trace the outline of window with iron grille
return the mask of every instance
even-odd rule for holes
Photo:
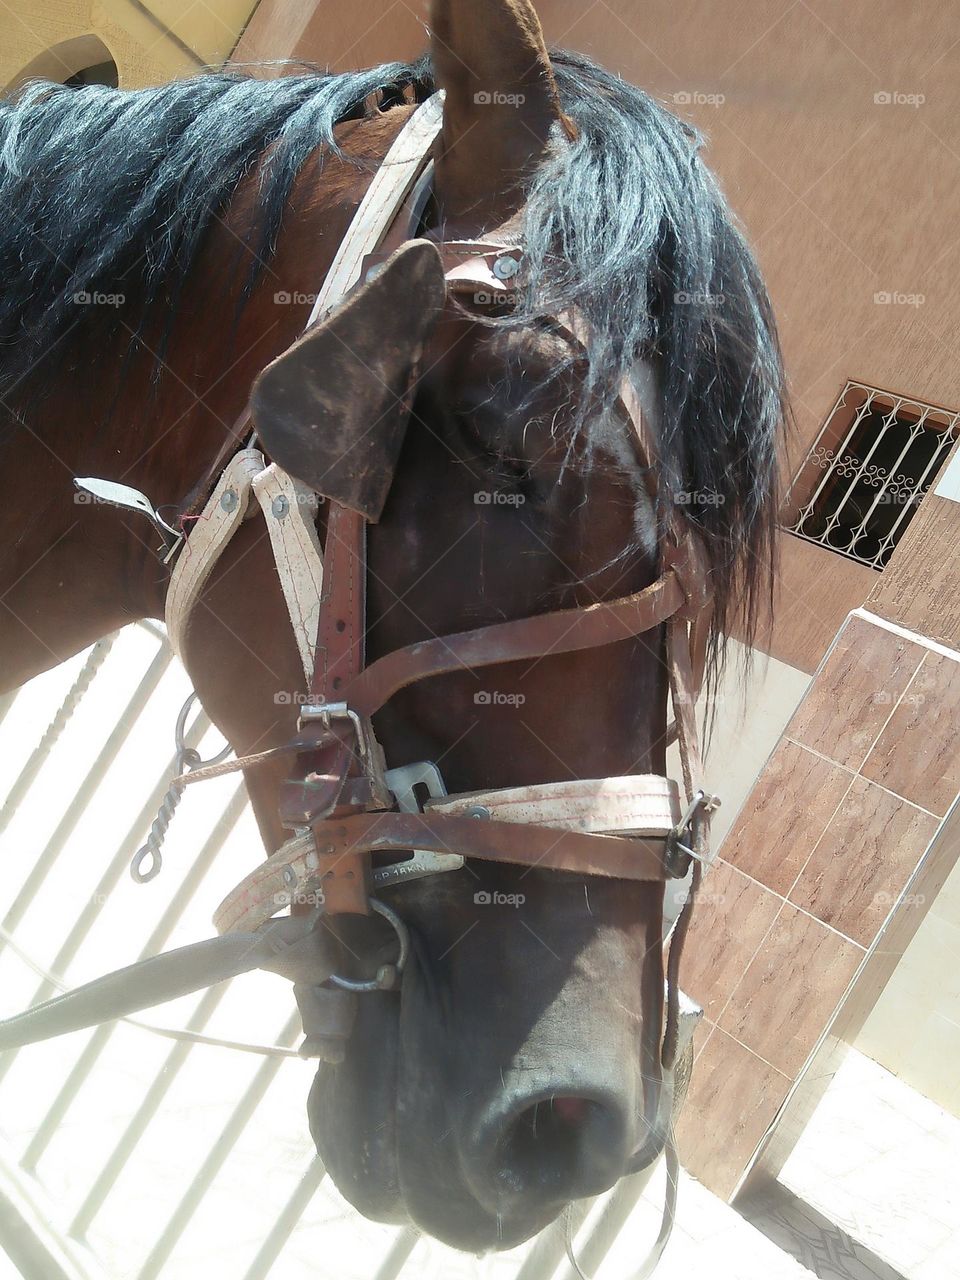
[[[960,431],[960,414],[853,382],[848,382],[795,478],[788,497],[785,526],[792,534],[882,571],[924,497],[941,470]]]

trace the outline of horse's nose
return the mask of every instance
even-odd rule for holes
[[[474,1168],[476,1188],[482,1199],[500,1204],[506,1199],[531,1212],[560,1205],[574,1199],[597,1195],[613,1186],[625,1167],[632,1132],[622,1100],[610,1095],[589,1096],[574,1089],[559,1088],[544,1096],[503,1096],[481,1120],[476,1136],[479,1159]]]

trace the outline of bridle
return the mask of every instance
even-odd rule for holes
[[[399,960],[363,982],[329,975],[326,986],[297,991],[311,1053],[339,1060],[350,1018],[341,995],[391,987],[399,980],[406,952],[405,933],[398,919],[373,896],[374,887],[457,869],[466,858],[650,882],[680,878],[705,857],[708,817],[717,802],[700,788],[701,766],[694,706],[703,673],[711,603],[706,557],[694,530],[675,513],[660,546],[661,571],[653,585],[625,598],[506,622],[419,642],[364,665],[366,519],[355,506],[329,502],[322,567],[308,495],[280,471],[247,452],[236,457],[206,506],[206,525],[214,539],[225,483],[231,492],[243,468],[265,467],[249,483],[268,525],[308,686],[296,739],[281,750],[295,755],[294,777],[281,788],[280,820],[297,834],[231,891],[214,916],[219,933],[256,929],[274,915],[279,905],[322,903],[326,915],[384,913],[400,935]],[[371,720],[399,689],[444,673],[598,647],[648,632],[665,625],[667,661],[687,800],[682,808],[677,783],[657,774],[560,783],[445,796],[436,770],[427,763],[412,766],[433,793],[423,808],[416,802],[408,771],[387,771]],[[428,184],[427,154],[441,123],[436,100],[415,115],[400,134],[347,234],[310,318],[315,323],[417,229]],[[650,941],[644,985],[646,1112],[652,1147],[664,1141],[662,1072],[671,1070],[676,1049],[678,1008],[677,968],[694,898],[690,895],[676,929],[666,977],[666,1009],[659,933]],[[523,253],[518,246],[481,241],[439,244],[448,291],[498,293],[521,273]],[[300,560],[311,564],[292,582],[290,549],[271,523],[279,509],[287,521],[293,504],[308,513]],[[633,383],[625,379],[617,406],[648,466],[655,456]],[[168,632],[177,648],[189,614],[175,574],[167,607]],[[578,315],[564,315],[555,324],[573,345],[586,349],[590,340]],[[413,858],[373,869],[372,854],[399,855],[414,849]],[[382,199],[386,182],[394,182],[394,202]]]
[[[406,928],[396,913],[376,896],[381,887],[461,868],[465,858],[652,883],[693,875],[693,886],[678,920],[664,971],[660,920],[649,926],[643,976],[644,1111],[649,1136],[631,1167],[646,1167],[667,1144],[679,1015],[678,965],[707,848],[709,816],[718,801],[704,793],[694,705],[704,670],[711,606],[707,559],[695,530],[676,512],[668,519],[660,547],[660,574],[650,586],[627,597],[500,623],[419,642],[365,664],[366,516],[362,504],[328,500],[324,547],[315,530],[319,493],[264,457],[253,441],[238,449],[250,426],[245,417],[201,484],[188,537],[167,538],[163,557],[172,564],[165,616],[171,645],[181,653],[191,611],[231,538],[246,520],[261,515],[266,523],[307,685],[296,736],[284,746],[222,764],[197,768],[177,781],[184,786],[286,755],[292,766],[280,792],[279,816],[292,837],[227,895],[215,914],[216,930],[232,948],[226,969],[241,963],[237,938],[247,937],[258,961],[292,976],[304,1023],[304,1055],[340,1061],[359,992],[388,989],[400,981],[407,952]],[[446,795],[437,769],[430,762],[389,769],[373,729],[373,718],[397,691],[437,675],[600,647],[662,628],[682,767],[684,802],[677,782],[660,774],[617,777]],[[333,312],[395,253],[409,252],[430,190],[430,151],[441,125],[443,104],[438,94],[410,117],[376,175],[335,258],[307,326]],[[398,959],[367,980],[335,976],[318,940],[317,917],[373,912],[384,916],[399,936]],[[522,246],[479,241],[438,243],[448,293],[502,290],[522,272]],[[102,1021],[128,1000],[111,988],[113,1004],[69,1005],[70,995],[0,1024],[0,1049],[71,1029],[92,1009]],[[625,380],[616,406],[648,467],[656,459],[633,384]],[[591,340],[579,316],[568,314],[554,320],[559,333],[584,352]],[[255,423],[279,361],[260,376],[251,401]],[[279,908],[294,906],[294,919],[272,921]],[[374,866],[374,855],[389,855],[394,861]]]

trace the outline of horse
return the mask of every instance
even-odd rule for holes
[[[75,477],[105,476],[145,492],[172,529],[202,501],[210,461],[243,444],[236,431],[255,379],[298,339],[318,287],[391,145],[422,102],[444,90],[443,118],[418,234],[435,244],[490,241],[524,247],[525,280],[491,296],[442,297],[428,323],[418,280],[372,271],[364,292],[370,350],[417,366],[383,510],[368,529],[366,649],[371,660],[440,636],[640,592],[656,579],[667,521],[695,529],[707,560],[713,603],[707,679],[717,679],[730,630],[749,638],[769,595],[773,569],[779,438],[788,411],[783,366],[770,302],[757,264],[702,156],[699,134],[653,99],[580,55],[548,49],[529,0],[432,0],[429,51],[420,61],[336,74],[289,65],[272,78],[232,69],[138,91],[32,83],[1,105],[0,390],[4,500],[0,506],[0,647],[3,688],[12,689],[129,621],[162,617],[170,574],[142,517],[112,505],[77,502]],[[321,1063],[308,1102],[311,1133],[340,1191],[368,1218],[415,1226],[470,1252],[515,1246],[554,1219],[567,1203],[611,1188],[645,1142],[642,976],[647,955],[660,945],[665,895],[661,884],[468,858],[459,871],[394,885],[386,897],[411,934],[403,985],[363,996],[341,1061]],[[664,626],[603,645],[437,675],[397,691],[372,718],[389,765],[433,760],[455,793],[665,772],[668,688]],[[196,599],[181,655],[203,707],[240,756],[271,752],[295,734],[305,678],[263,524],[244,522]],[[246,772],[249,794],[268,855],[290,836],[277,812],[290,761],[271,757]],[[395,938],[382,917],[337,917],[347,963],[364,972],[392,958]],[[325,388],[332,414],[377,423],[376,377],[350,385],[332,362]],[[625,382],[636,389],[653,456],[639,453],[614,403]],[[576,345],[555,318],[575,314],[590,340]],[[328,506],[319,504],[315,524],[323,539]]]

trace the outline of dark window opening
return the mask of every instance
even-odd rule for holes
[[[68,87],[80,87],[93,84],[98,84],[116,88],[119,82],[117,65],[114,61],[109,60],[84,68],[62,82]]]
[[[938,477],[960,432],[960,415],[855,383],[848,383],[792,485],[784,526],[795,535],[879,570],[884,569],[922,500]]]

